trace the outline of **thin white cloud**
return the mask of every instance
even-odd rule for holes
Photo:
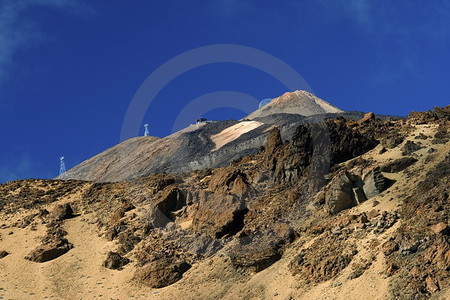
[[[388,36],[392,36],[402,38],[408,38],[412,36],[419,36],[426,39],[437,39],[450,38],[450,4],[449,0],[422,1],[399,0],[393,1],[365,0],[319,0],[320,5],[328,17],[327,20],[339,20],[344,18],[354,22],[361,30],[364,34],[368,34],[371,38],[375,37],[382,38]]]
[[[72,0],[3,0],[0,4],[0,86],[7,77],[9,69],[13,63],[14,55],[17,50],[31,42],[41,35],[38,28],[28,19],[22,17],[28,8],[33,7],[43,7],[65,11],[71,13],[92,13],[92,8]]]
[[[29,153],[22,151],[18,151],[14,154],[3,154],[0,158],[0,183],[20,179],[24,179],[31,178],[37,176],[43,176],[46,178],[50,178],[55,176],[57,169],[59,163],[55,160],[55,172],[53,173],[48,170],[47,166],[44,166],[32,158],[32,157]]]

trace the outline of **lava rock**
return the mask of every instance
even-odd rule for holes
[[[69,203],[68,205],[67,203],[65,204],[59,205],[52,211],[52,215],[55,219],[60,220],[68,219],[69,218],[73,217],[73,212],[72,208]]]
[[[103,266],[109,269],[117,270],[121,270],[126,265],[130,262],[130,260],[120,255],[119,253],[110,251],[107,256],[107,257],[103,263]]]
[[[174,261],[169,258],[162,258],[147,264],[143,267],[137,270],[134,275],[133,279],[138,282],[152,288],[160,288],[168,286],[178,281],[182,278],[183,274],[191,268],[191,265],[183,261]]]
[[[0,259],[5,257],[9,255],[9,252],[3,250],[1,251],[0,252]]]
[[[423,147],[416,143],[412,141],[407,141],[403,147],[402,148],[402,155],[404,156],[409,155],[423,148]]]
[[[27,255],[25,258],[31,261],[41,263],[53,260],[63,255],[73,248],[73,245],[63,238],[56,242],[39,246]]]
[[[389,173],[396,173],[404,170],[412,165],[418,161],[417,159],[410,157],[403,157],[387,163],[382,166],[381,167],[381,171]]]

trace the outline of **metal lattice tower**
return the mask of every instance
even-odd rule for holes
[[[144,124],[145,132],[144,131],[144,136],[149,136],[149,131],[148,127],[149,129],[149,124]]]
[[[66,172],[65,162],[65,158],[64,157],[60,157],[60,166],[59,177],[62,178],[65,176]]]

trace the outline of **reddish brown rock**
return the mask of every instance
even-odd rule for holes
[[[53,243],[43,245],[39,246],[28,254],[25,258],[31,261],[41,263],[49,261],[58,258],[69,251],[74,246],[65,239],[61,239],[60,241]]]
[[[371,120],[375,120],[375,114],[373,112],[369,112],[364,115],[365,116],[356,122],[360,124],[370,122]]]
[[[441,234],[448,235],[450,230],[449,226],[445,223],[444,222],[440,222],[436,224],[431,226],[430,229],[436,234]]]
[[[426,286],[428,291],[432,294],[437,293],[435,292],[439,291],[439,287],[435,281],[432,277],[428,276],[425,280]]]
[[[281,145],[282,145],[283,142],[281,136],[280,130],[276,127],[275,127],[270,131],[265,147],[265,153],[268,155],[270,155],[274,153],[275,149]]]
[[[161,288],[172,284],[180,280],[185,272],[190,269],[191,266],[187,263],[183,261],[177,261],[175,262],[170,259],[166,258],[162,258],[147,264],[143,267],[138,269],[135,273],[133,279],[138,282],[152,288]]]
[[[399,249],[399,245],[393,241],[391,240],[390,240],[386,242],[382,245],[382,248],[384,255],[388,256]]]

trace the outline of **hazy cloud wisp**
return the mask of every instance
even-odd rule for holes
[[[23,17],[27,9],[33,7],[43,7],[75,13],[91,11],[89,7],[71,0],[3,0],[0,5],[0,86],[7,77],[9,69],[13,63],[14,55],[16,51],[31,41],[36,41],[40,35],[38,27],[28,20]]]

